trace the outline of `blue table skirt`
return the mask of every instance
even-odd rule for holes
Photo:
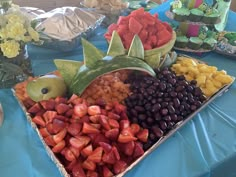
[[[236,177],[236,171],[235,167],[236,161],[236,111],[235,107],[236,95],[236,83],[234,83],[228,92],[218,98],[177,132],[157,149],[127,174],[126,177],[203,177]],[[46,152],[36,133],[27,121],[24,114],[17,101],[14,97],[10,89],[2,89],[0,92],[0,100],[2,103],[5,115],[5,120],[3,125],[0,129],[0,177],[61,177],[60,173]],[[29,51],[35,75],[43,74],[55,70],[52,60],[58,58],[77,60],[82,60],[82,51],[80,46],[76,51],[70,52],[60,52],[29,45]],[[209,54],[196,57],[218,67],[225,70],[231,75],[236,77],[236,59],[224,57],[215,53],[209,53]],[[107,44],[103,37],[105,30],[100,28],[91,40],[97,47],[104,51],[107,49]],[[236,31],[236,26],[235,22],[236,14],[230,11],[229,18],[226,30]],[[153,10],[151,13],[158,11],[161,15],[169,6],[165,4]],[[160,18],[166,19],[163,14]]]

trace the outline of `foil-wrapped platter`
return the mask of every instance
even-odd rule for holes
[[[34,18],[38,23],[37,27],[36,27],[39,32],[40,30],[40,38],[43,42],[42,46],[47,48],[64,51],[71,51],[77,48],[81,43],[81,38],[87,39],[95,34],[95,30],[99,27],[103,20],[104,20],[105,16],[85,8],[71,7],[64,7],[60,8],[57,8],[45,13],[41,13]],[[33,11],[27,11],[30,13]]]
[[[236,56],[236,32],[230,32],[224,31],[220,33],[219,34],[218,42],[216,46],[215,51],[216,52],[223,55],[233,58],[235,58]],[[231,44],[234,43],[234,45]]]
[[[163,136],[151,147],[139,158],[132,163],[131,165],[126,168],[126,170],[116,176],[116,177],[120,177],[124,176],[127,172],[131,170],[141,161],[152,152],[156,149],[180,129],[188,122],[193,119],[195,115],[205,108],[213,101],[218,97],[222,96],[223,94],[227,92],[235,80],[235,78],[231,76],[233,80],[230,84],[228,84],[223,87],[217,92],[205,101],[200,108],[195,111],[183,120],[179,122],[167,133]],[[37,133],[45,148],[49,156],[56,165],[62,176],[66,177],[70,177],[70,173],[69,175],[66,170],[62,164],[55,155],[49,147],[45,142],[39,131],[39,130],[36,125],[32,120],[32,119],[21,101],[16,97],[25,113],[28,121]],[[14,94],[14,90],[12,90],[13,92]]]

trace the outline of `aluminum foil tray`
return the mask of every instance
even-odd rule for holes
[[[233,79],[232,83],[226,85],[222,88],[216,93],[211,97],[206,100],[199,109],[194,112],[187,117],[187,118],[182,121],[178,122],[173,128],[173,129],[169,131],[166,135],[162,137],[150,148],[139,158],[135,161],[123,172],[115,176],[116,177],[121,177],[123,176],[134,167],[147,156],[153,151],[157,148],[174,134],[188,122],[192,119],[193,119],[196,114],[197,114],[206,107],[214,100],[218,97],[223,95],[224,93],[228,91],[229,87],[232,85],[236,78],[232,77]],[[46,144],[43,139],[43,138],[40,134],[38,129],[35,123],[33,122],[32,122],[31,118],[27,112],[24,106],[18,98],[16,97],[23,109],[26,115],[27,119],[32,126],[34,128],[42,142],[48,154],[54,163],[55,163],[59,170],[62,175],[62,176],[66,177],[70,177],[70,176],[67,172],[64,167],[59,161],[52,151],[51,150]]]
[[[38,21],[37,30],[41,31],[40,34],[40,38],[43,42],[42,46],[47,48],[64,51],[71,51],[77,48],[81,43],[81,38],[87,39],[95,34],[95,30],[99,27],[103,20],[104,20],[105,16],[97,13],[88,9],[83,8],[71,7],[63,7],[61,8],[57,8],[51,11],[39,15],[33,19]]]

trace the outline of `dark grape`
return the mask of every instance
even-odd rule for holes
[[[147,148],[151,147],[152,144],[175,126],[175,124],[185,119],[190,114],[198,109],[206,99],[201,90],[197,85],[196,81],[187,82],[183,75],[177,77],[174,72],[167,68],[162,69],[164,70],[155,69],[157,77],[155,78],[150,76],[139,74],[130,75],[126,83],[130,84],[130,89],[133,94],[126,99],[125,103],[127,107],[127,114],[130,118],[131,122],[138,123],[141,127],[149,129],[149,141],[143,145]]]
[[[162,109],[161,110],[161,114],[164,116],[168,114],[168,109],[164,108]]]
[[[162,119],[159,123],[161,129],[164,131],[167,129],[167,125],[166,121],[162,121]]]
[[[153,126],[152,129],[153,132],[156,136],[158,138],[162,137],[164,133],[158,126]]]
[[[136,111],[142,113],[140,112],[145,112],[145,109],[143,107],[139,106],[135,106],[134,108]]]

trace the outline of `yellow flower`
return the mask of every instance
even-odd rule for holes
[[[0,31],[0,39],[7,39],[8,37],[8,32],[6,28],[2,28]]]
[[[7,34],[8,38],[14,39],[19,41],[24,39],[24,34],[27,32],[23,25],[23,24],[17,22],[13,24],[10,23],[6,25]]]
[[[13,40],[8,40],[10,41],[4,41],[1,45],[0,43],[1,50],[4,56],[6,56],[8,58],[12,58],[17,56],[18,55],[19,55],[20,48],[20,44],[17,42]]]
[[[19,23],[24,24],[25,22],[25,18],[22,16],[18,14],[19,15],[15,14],[8,14],[5,16],[8,21],[8,23],[14,24],[15,23]]]
[[[27,43],[31,41],[32,40],[31,36],[24,36],[23,42]]]
[[[36,31],[31,27],[29,27],[28,30],[28,32],[31,37],[34,41],[39,41],[39,35],[37,31]]]

